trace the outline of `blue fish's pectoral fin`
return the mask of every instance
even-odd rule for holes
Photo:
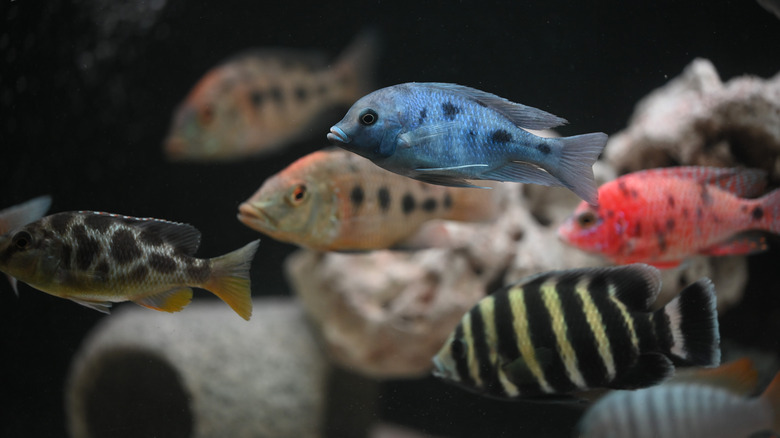
[[[453,121],[454,122],[443,122],[423,124],[415,128],[403,133],[398,136],[398,147],[406,147],[406,148],[435,141],[441,137],[449,135],[454,130],[458,129],[457,123]]]
[[[674,374],[674,366],[670,359],[660,353],[646,353],[640,355],[636,363],[621,375],[619,375],[611,382],[606,386],[613,389],[635,389],[647,387],[659,384]]]
[[[521,183],[531,183],[549,186],[563,186],[563,183],[545,170],[532,164],[524,162],[512,161],[496,169],[480,174],[481,179],[488,179],[498,181],[505,181]]]
[[[184,288],[179,288],[131,300],[139,305],[156,310],[168,312],[176,312],[181,310],[191,302],[193,292],[191,288],[186,287]]]
[[[70,298],[70,300],[81,305],[97,311],[105,314],[109,314],[112,303],[107,301],[89,301]]]

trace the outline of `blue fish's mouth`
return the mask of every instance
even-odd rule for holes
[[[336,126],[332,126],[330,131],[327,135],[327,139],[332,142],[348,143],[352,140],[343,132],[343,130]]]

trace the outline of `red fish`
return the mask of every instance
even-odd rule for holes
[[[558,229],[559,237],[569,244],[588,252],[599,253],[618,264],[642,262],[662,268],[670,268],[679,265],[686,257],[697,254],[714,255],[750,254],[767,249],[765,232],[780,234],[780,188],[756,199],[750,199],[763,193],[766,182],[766,174],[759,170],[691,166],[653,169],[628,174],[601,186],[598,193],[599,207],[594,207],[582,202],[573,215]]]

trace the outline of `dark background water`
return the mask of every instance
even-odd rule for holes
[[[53,195],[52,212],[87,209],[189,222],[203,232],[200,256],[213,256],[233,250],[258,236],[234,219],[238,204],[252,194],[264,180],[306,151],[326,145],[324,132],[312,132],[311,140],[291,151],[271,157],[221,165],[176,164],[165,161],[160,147],[174,108],[204,72],[229,55],[250,47],[272,46],[320,49],[335,56],[366,26],[375,26],[384,36],[377,84],[386,85],[409,81],[456,82],[489,91],[519,102],[546,109],[570,120],[563,134],[603,131],[612,134],[625,126],[636,101],[677,74],[696,56],[711,59],[724,80],[744,73],[768,77],[780,71],[780,20],[752,1],[622,2],[442,2],[437,6],[405,1],[285,2],[163,0],[128,2],[91,0],[73,1],[2,0],[0,7],[0,152],[0,208],[43,194]],[[21,285],[18,299],[6,282],[0,286],[0,437],[65,436],[62,391],[69,363],[85,334],[104,315]],[[429,380],[384,383],[379,416],[436,433],[457,436],[531,436],[536,425],[518,422],[515,405],[485,401]],[[777,351],[778,319],[778,250],[752,258],[751,272],[757,274],[744,304],[723,316],[723,332],[743,343]],[[253,266],[254,295],[290,294],[279,261],[295,248],[264,238]],[[576,416],[549,411],[535,417],[539,424],[564,423],[546,436],[568,436],[567,428]],[[195,299],[212,299],[203,292]],[[419,403],[421,393],[431,395]]]

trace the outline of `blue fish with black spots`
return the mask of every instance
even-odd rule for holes
[[[606,144],[607,136],[603,133],[593,133],[561,138],[544,138],[527,131],[546,129],[565,124],[566,120],[541,110],[513,102],[492,94],[461,85],[441,83],[405,83],[378,90],[359,99],[350,109],[342,120],[331,128],[328,139],[344,148],[367,158],[387,170],[429,183],[459,187],[478,187],[467,180],[486,180],[507,181],[566,187],[591,204],[597,205],[597,188],[591,167]]]

